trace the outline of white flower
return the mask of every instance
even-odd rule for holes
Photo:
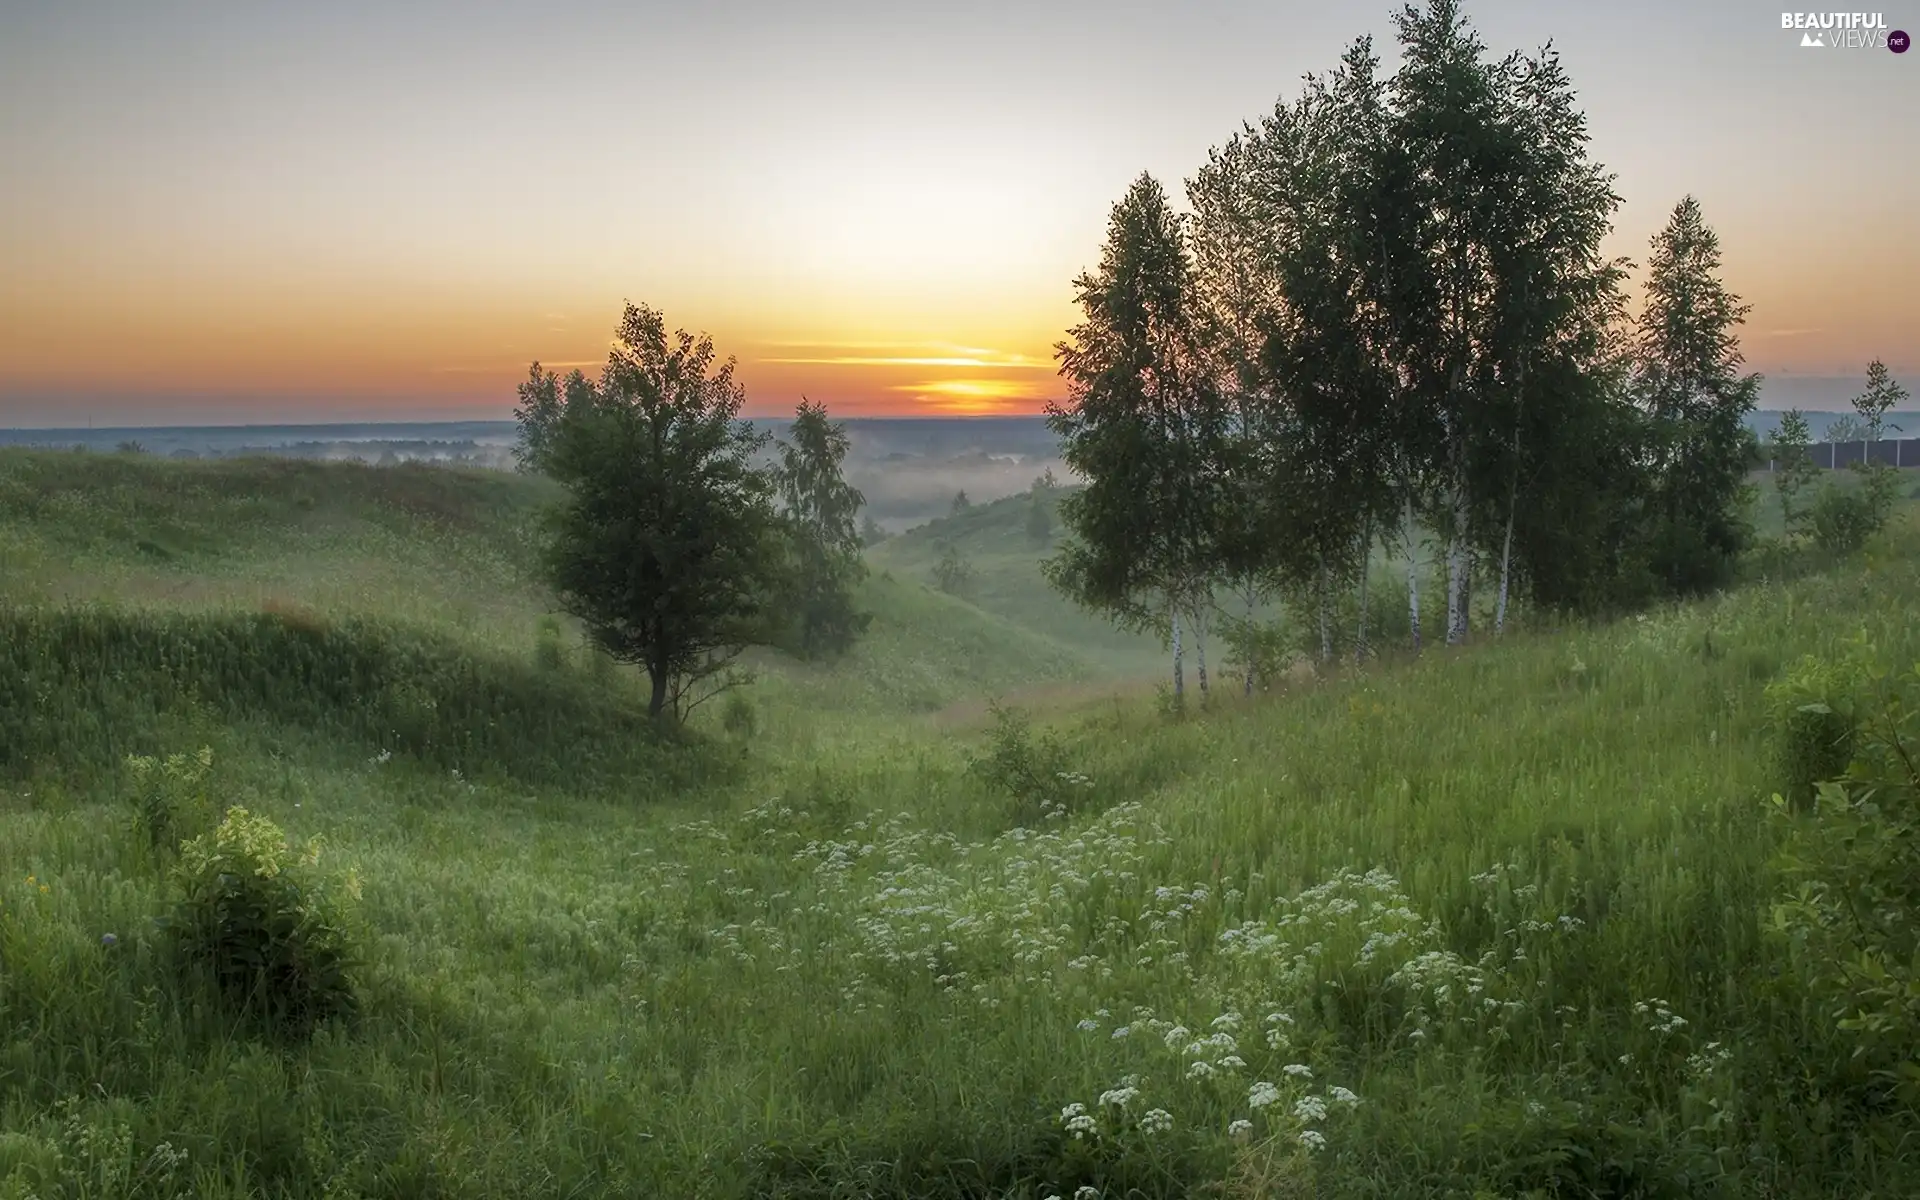
[[[1113,1106],[1123,1108],[1138,1095],[1138,1089],[1131,1086],[1124,1086],[1117,1089],[1110,1089],[1102,1094],[1099,1101],[1100,1107]]]
[[[1312,1073],[1309,1067],[1303,1064],[1295,1063],[1283,1066],[1283,1071],[1287,1076],[1311,1080]]]
[[[1280,1095],[1278,1088],[1271,1082],[1261,1081],[1254,1084],[1249,1088],[1248,1097],[1249,1106],[1254,1109],[1259,1109],[1278,1102]]]
[[[1187,1079],[1203,1079],[1213,1077],[1216,1072],[1215,1067],[1210,1063],[1203,1060],[1199,1060],[1190,1063],[1186,1075]]]
[[[1079,1021],[1076,1028],[1082,1032],[1088,1033],[1097,1031],[1099,1027],[1098,1022],[1090,1017]]]
[[[1074,1200],[1099,1200],[1099,1193],[1096,1188],[1086,1185],[1082,1185],[1075,1192]]]
[[[1355,1107],[1360,1103],[1360,1099],[1353,1091],[1341,1086],[1335,1086],[1329,1089],[1329,1096],[1336,1103],[1349,1107]]]
[[[1327,1111],[1326,1103],[1321,1097],[1306,1095],[1295,1101],[1294,1112],[1297,1119],[1303,1123],[1318,1121],[1325,1118]]]
[[[1131,1032],[1131,1028],[1125,1024],[1117,1027],[1111,1034],[1111,1038],[1115,1040],[1122,1039],[1128,1037]]]
[[[1313,1129],[1308,1129],[1301,1132],[1298,1136],[1299,1143],[1310,1150],[1319,1150],[1325,1148],[1326,1140],[1323,1134]]]
[[[1172,1128],[1173,1122],[1171,1114],[1162,1109],[1151,1109],[1141,1117],[1141,1126],[1144,1131],[1150,1134],[1165,1132]]]

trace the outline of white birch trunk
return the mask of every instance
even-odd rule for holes
[[[1403,534],[1405,541],[1409,612],[1412,648],[1417,653],[1421,650],[1422,632],[1421,611],[1418,575],[1416,529],[1411,491],[1404,493],[1404,527]]]
[[[1194,614],[1194,635],[1199,689],[1201,700],[1204,706],[1209,694],[1209,687],[1205,648],[1206,616],[1204,606]]]
[[[1448,576],[1447,645],[1459,645],[1465,640],[1468,630],[1468,573],[1470,569],[1467,533],[1469,510],[1466,488],[1460,467],[1456,466],[1454,478],[1450,486],[1450,504],[1453,527],[1449,539],[1447,558]]]
[[[1521,426],[1518,417],[1515,424],[1512,448],[1513,466],[1510,480],[1509,513],[1504,534],[1498,599],[1495,620],[1495,637],[1503,635],[1508,605],[1512,545],[1520,470]],[[1519,390],[1518,403],[1524,405],[1526,371],[1524,358],[1515,373]]]
[[[1176,607],[1172,612],[1171,641],[1174,693],[1176,702],[1184,698],[1184,684],[1180,616]]]
[[[1495,620],[1496,637],[1503,635],[1508,606],[1512,541],[1514,525],[1514,499],[1510,498],[1509,515],[1504,535],[1500,579]]]

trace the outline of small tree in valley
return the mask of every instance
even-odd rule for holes
[[[732,360],[716,365],[712,340],[680,332],[669,339],[660,312],[628,304],[599,384],[575,376],[562,393],[536,366],[523,395],[521,460],[565,485],[568,495],[553,514],[545,567],[566,611],[582,622],[590,639],[612,659],[638,665],[650,678],[649,715],[682,718],[695,705],[744,678],[731,664],[748,645],[765,641],[780,539],[769,478],[753,461],[766,440],[738,417],[745,391],[732,379]]]
[[[782,443],[775,475],[792,557],[790,578],[792,617],[800,653],[805,657],[842,652],[867,628],[872,615],[856,611],[852,591],[866,575],[855,516],[864,502],[863,494],[845,480],[841,465],[850,447],[844,426],[829,421],[824,407],[803,400],[790,431],[791,441]]]

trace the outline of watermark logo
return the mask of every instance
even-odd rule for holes
[[[1782,13],[1782,29],[1801,32],[1799,44],[1802,48],[1825,48],[1889,49],[1902,54],[1911,41],[1904,31],[1890,30],[1883,14],[1854,12],[1802,13]]]

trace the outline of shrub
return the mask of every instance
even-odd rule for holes
[[[757,713],[754,705],[750,699],[736,691],[729,693],[723,708],[722,725],[727,733],[743,739],[750,739],[757,730]]]
[[[565,656],[561,641],[561,631],[559,621],[551,615],[542,616],[537,626],[534,657],[536,665],[543,670],[556,671],[565,666]]]
[[[1772,912],[1772,931],[1787,943],[1792,961],[1836,1028],[1855,1042],[1855,1065],[1865,1069],[1863,1100],[1875,1108],[1892,1101],[1911,1110],[1920,1100],[1920,929],[1914,918],[1920,907],[1920,705],[1920,664],[1896,680],[1878,668],[1863,668],[1857,755],[1844,779],[1822,783],[1813,820],[1796,820],[1779,863],[1788,888]]]
[[[162,760],[146,756],[129,756],[127,760],[135,824],[156,850],[173,851],[183,840],[198,835],[210,822],[213,808],[205,787],[212,767],[212,748],[203,746],[196,754],[172,754]]]
[[[334,881],[317,872],[318,841],[296,848],[274,822],[234,806],[215,829],[184,844],[174,873],[183,893],[169,926],[184,964],[207,975],[224,1001],[239,1015],[260,1019],[276,1031],[304,1035],[320,1022],[349,1015],[356,1009],[349,938],[342,897],[358,897],[358,883],[351,872]]]
[[[1852,691],[1857,668],[1851,660],[1832,663],[1809,656],[1767,689],[1778,731],[1777,764],[1784,799],[1796,810],[1810,808],[1819,784],[1841,777],[1854,755],[1856,728]]]
[[[1871,497],[1863,490],[1846,490],[1828,485],[1813,502],[1810,514],[1815,543],[1822,549],[1834,554],[1847,554],[1859,550],[1884,522]]]
[[[1070,770],[1067,749],[1050,733],[1034,738],[1027,714],[994,701],[988,706],[995,722],[986,754],[969,757],[968,771],[992,789],[1015,801],[1015,823],[1025,825],[1042,820],[1059,819],[1076,809],[1092,785],[1086,775]]]
[[[933,580],[939,589],[950,594],[959,595],[969,590],[974,574],[972,565],[951,542],[943,543],[942,553],[932,572]]]

